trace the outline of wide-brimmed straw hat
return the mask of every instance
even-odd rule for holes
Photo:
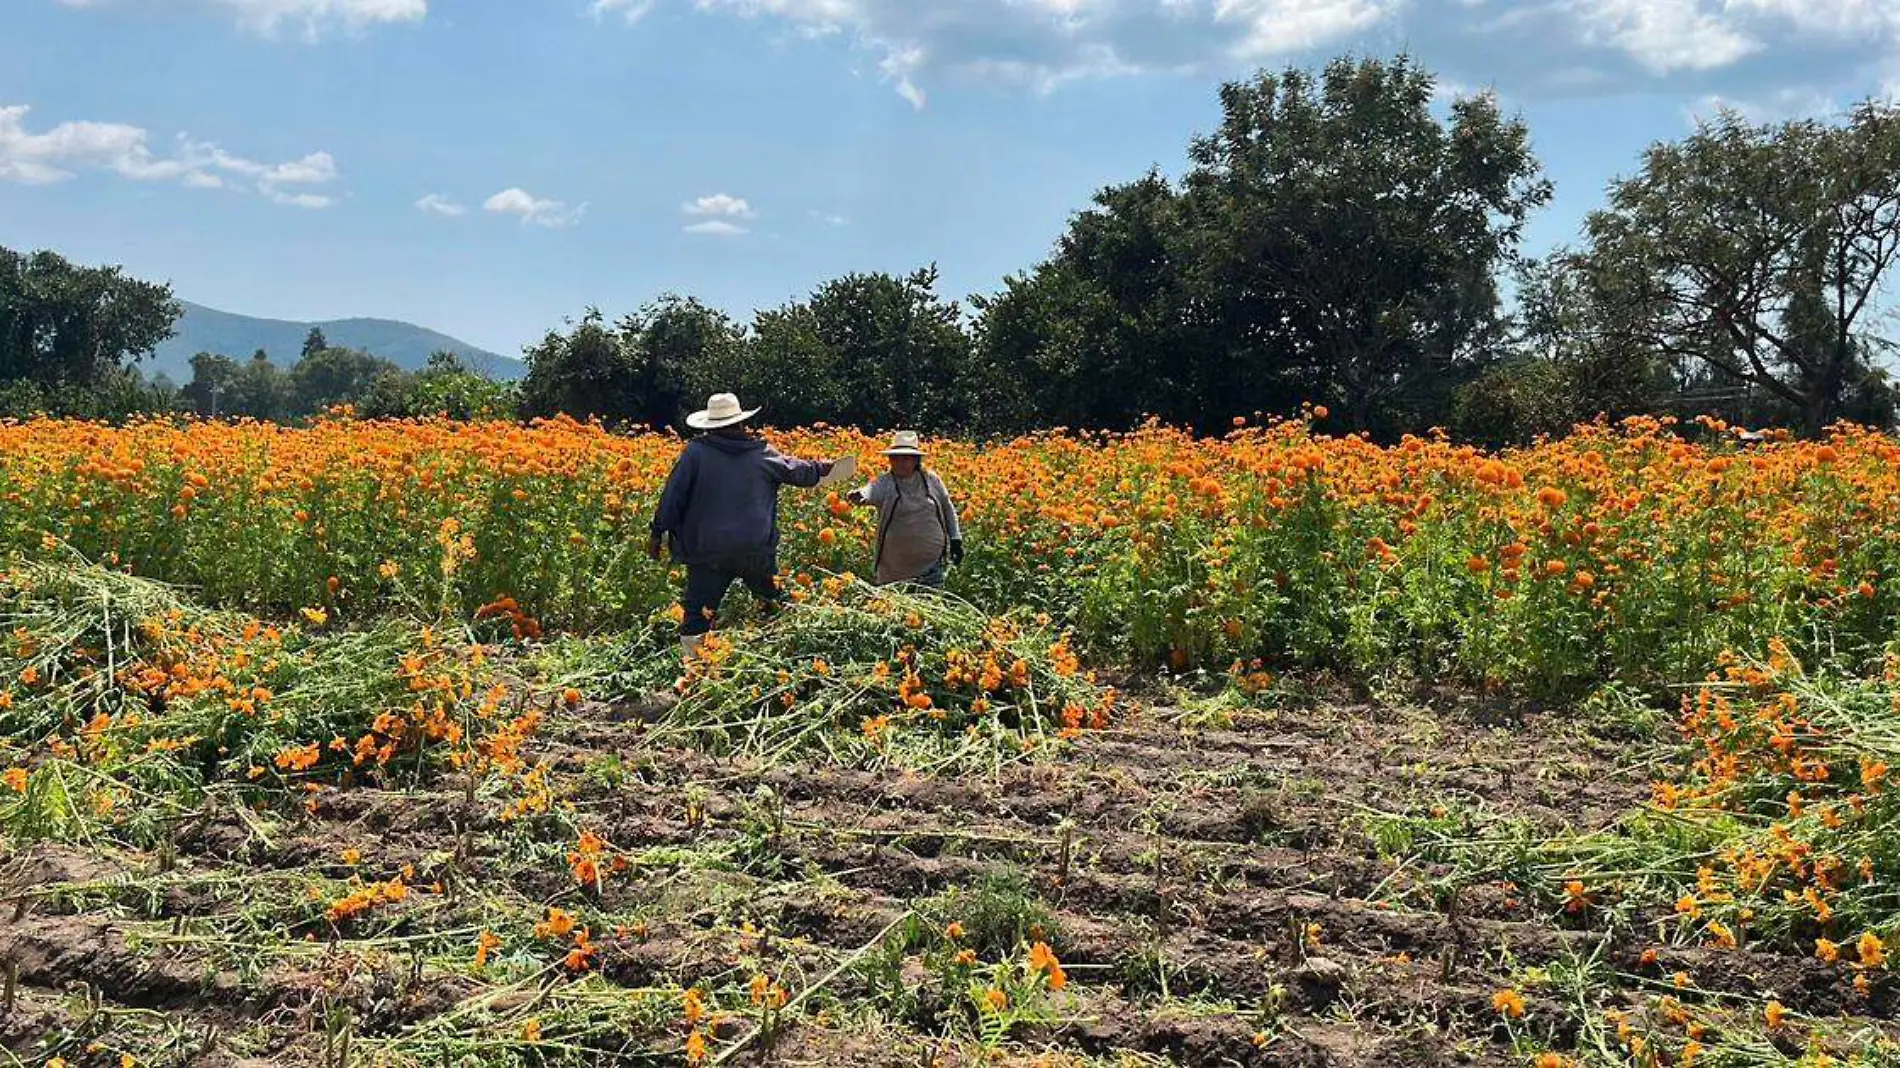
[[[713,394],[708,400],[706,408],[688,415],[686,419],[687,425],[695,429],[716,429],[741,423],[755,416],[761,409],[744,409],[736,395],[729,393]]]
[[[919,436],[916,432],[908,431],[898,431],[893,436],[891,446],[881,452],[885,456],[901,456],[924,457],[925,451],[921,448]]]

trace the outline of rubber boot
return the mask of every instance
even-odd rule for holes
[[[703,633],[694,635],[681,635],[679,640],[682,663],[688,663],[696,653],[705,636]]]

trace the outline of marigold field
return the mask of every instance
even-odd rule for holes
[[[674,642],[676,573],[644,556],[651,508],[680,441],[571,423],[0,423],[0,1050],[26,1065],[1512,1065],[1536,1068],[1900,1064],[1900,808],[1889,773],[1900,752],[1900,441],[1843,427],[1821,441],[1746,441],[1721,425],[1633,421],[1497,454],[1427,438],[1386,446],[1332,434],[1310,417],[1199,440],[1174,429],[932,445],[931,462],[959,501],[970,553],[942,595],[869,587],[871,518],[822,492],[785,491],[781,561],[794,605],[767,621],[735,590],[719,631],[682,674]],[[878,460],[876,438],[823,428],[771,437],[794,455]]]

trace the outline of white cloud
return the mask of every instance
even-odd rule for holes
[[[1746,98],[1734,97],[1718,94],[1707,94],[1693,101],[1683,109],[1690,124],[1713,120],[1724,111],[1734,112],[1749,122],[1759,124],[1776,123],[1805,118],[1822,118],[1841,112],[1841,104],[1831,97],[1812,88],[1792,87]]]
[[[413,205],[422,212],[451,217],[458,217],[466,214],[466,207],[439,194],[429,193],[417,200]]]
[[[310,209],[320,209],[330,207],[336,202],[335,198],[325,195],[306,193],[286,193],[272,190],[268,195],[274,203]]]
[[[1666,80],[1692,93],[1719,90],[1766,93],[1794,86],[1857,79],[1863,91],[1893,74],[1879,65],[1900,58],[1900,0],[955,0],[590,0],[595,9],[627,13],[670,3],[683,10],[768,22],[804,38],[845,38],[869,55],[879,80],[919,109],[945,80],[1048,92],[1072,81],[1159,72],[1232,77],[1251,67],[1312,62],[1349,47],[1380,55],[1402,41],[1433,57],[1446,73],[1520,94],[1529,87],[1567,94],[1619,92]],[[1723,76],[1751,58],[1783,61],[1746,66],[1751,85]]]
[[[590,11],[597,18],[613,13],[618,13],[629,23],[637,22],[647,14],[659,0],[593,0]]]
[[[1653,74],[1716,70],[1800,38],[1850,45],[1860,43],[1900,50],[1900,5],[1889,0],[1568,0],[1568,5],[1585,30],[1586,39],[1620,49]]]
[[[146,129],[126,124],[85,121],[65,121],[37,133],[27,130],[28,106],[0,106],[0,180],[32,184],[48,184],[68,180],[84,172],[102,172],[139,182],[175,182],[193,189],[228,189],[258,193],[278,203],[310,208],[328,207],[336,198],[296,187],[327,186],[340,178],[335,161],[328,153],[316,152],[294,161],[272,164],[236,156],[209,142],[196,142],[180,134],[173,154],[154,154]]]
[[[701,235],[720,237],[736,237],[749,232],[747,228],[722,219],[712,219],[688,225],[683,228],[685,232]]]
[[[1403,0],[1218,0],[1214,5],[1215,22],[1233,25],[1242,32],[1233,52],[1245,59],[1270,58],[1315,48],[1367,30],[1396,16]]]
[[[961,0],[954,4],[921,3],[916,0],[692,0],[694,9],[783,22],[809,37],[845,34],[878,57],[879,76],[916,109],[927,105],[925,79],[945,71],[976,80],[1024,85],[1045,92],[1071,80],[1260,60],[1326,46],[1389,21],[1412,0]]]
[[[333,26],[359,31],[373,24],[422,21],[427,15],[427,0],[196,0],[200,5],[222,9],[235,15],[241,24],[257,32],[268,34],[275,33],[286,23],[302,25],[305,35],[314,38]],[[101,7],[130,0],[59,0],[70,7]],[[167,0],[177,7],[179,0]]]
[[[549,228],[560,228],[576,223],[585,212],[586,204],[570,208],[562,201],[535,197],[518,187],[514,187],[495,194],[483,203],[484,210],[491,213],[517,215],[525,225],[530,223]]]
[[[682,210],[688,215],[697,216],[711,216],[746,219],[754,217],[755,212],[746,200],[723,193],[719,193],[701,197],[682,206]]]
[[[1709,70],[1728,66],[1763,47],[1718,12],[1708,10],[1701,0],[1583,0],[1578,9],[1589,40],[1614,46],[1655,74],[1665,74],[1679,70]]]
[[[813,209],[808,212],[810,218],[834,227],[847,226],[849,221],[844,215],[823,212]]]

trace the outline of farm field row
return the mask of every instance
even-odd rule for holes
[[[0,424],[0,876],[5,1050],[30,1065],[1053,1064],[1878,1065],[1900,1058],[1889,952],[1900,943],[1900,838],[1887,770],[1900,756],[1900,661],[1892,654],[1896,443],[1872,433],[1743,447],[1719,428],[1630,423],[1496,456],[1432,439],[1385,448],[1317,433],[1315,418],[1199,441],[1170,430],[936,445],[932,462],[961,499],[972,552],[944,598],[862,584],[868,523],[820,495],[786,496],[786,577],[797,603],[767,623],[739,611],[682,679],[672,639],[671,575],[642,555],[647,511],[678,442],[571,424]],[[874,455],[873,438],[826,429],[778,437],[787,452]]]

